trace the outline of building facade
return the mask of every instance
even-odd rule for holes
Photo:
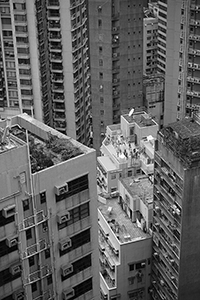
[[[157,41],[158,25],[158,21],[157,17],[147,15],[147,16],[144,17],[143,22],[143,74],[146,75],[155,74],[157,71]]]
[[[172,300],[176,299],[181,300],[192,299],[196,300],[199,298],[200,288],[198,279],[200,275],[200,266],[198,258],[200,249],[198,241],[199,239],[199,199],[200,153],[199,155],[200,139],[200,121],[194,118],[186,118],[181,121],[170,124],[162,129],[158,135],[158,144],[155,152],[154,177],[154,201],[153,224],[153,249],[152,272],[152,298],[159,300],[163,299],[168,300]]]
[[[3,118],[25,112],[39,120],[72,137],[85,144],[89,144],[90,102],[90,87],[88,43],[87,6],[86,1],[45,0],[37,1],[13,1],[1,1],[0,6],[0,29],[1,51],[0,55],[1,73],[0,102],[0,112],[1,118]]]
[[[135,112],[131,115],[126,114],[121,116],[121,123],[107,126],[106,133],[106,137],[103,141],[100,149],[101,153],[101,156],[97,157],[97,179],[98,185],[102,188],[103,192],[112,193],[118,189],[118,182],[120,178],[132,177],[139,173],[152,174],[153,170],[154,143],[158,130],[158,125],[146,112]]]
[[[144,76],[143,81],[143,86],[144,104],[146,108],[146,110],[151,116],[159,125],[159,128],[162,128],[164,121],[164,109],[165,79],[164,75],[158,73],[154,75],[148,75]]]
[[[166,60],[165,73],[165,93],[164,124],[168,124],[177,120],[181,119],[186,115],[192,116],[193,111],[199,110],[200,99],[199,88],[199,57],[200,45],[199,38],[200,2],[191,0],[189,1],[175,1],[169,0],[166,4],[162,4],[166,11],[162,10],[162,13],[166,15],[167,29],[159,23],[159,27],[163,27],[163,38],[166,34],[166,51],[165,56]],[[165,22],[164,19],[161,20]]]
[[[99,220],[99,238],[100,254],[99,258],[100,262],[100,283],[101,299],[126,300],[134,299],[149,300],[150,296],[149,290],[150,288],[150,278],[151,264],[152,238],[146,229],[146,224],[144,220],[149,211],[152,216],[152,190],[153,186],[146,177],[148,187],[148,191],[151,195],[150,204],[151,208],[143,202],[139,202],[143,200],[138,196],[143,192],[142,187],[142,178],[140,183],[135,183],[132,188],[130,184],[133,180],[132,178],[121,179],[119,186],[120,195],[119,199],[112,199],[99,202],[98,216]],[[143,211],[144,217],[142,216]]]
[[[143,43],[143,0],[133,0],[135,1],[123,0],[102,1],[96,0],[89,0],[89,12],[90,52],[91,74],[91,88],[92,106],[93,128],[93,140],[95,149],[99,150],[102,141],[105,135],[106,125],[119,123],[122,110],[134,107],[138,107],[143,105],[142,98]]]
[[[11,123],[6,126],[6,122],[1,122],[1,168],[0,233],[0,296],[1,300],[16,299],[54,299],[58,300],[89,299],[99,299],[98,241],[96,175],[96,156],[94,151],[55,130],[24,114],[11,118]]]

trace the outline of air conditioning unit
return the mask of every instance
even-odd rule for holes
[[[113,27],[113,31],[117,31],[117,27]]]
[[[15,275],[21,272],[21,266],[18,262],[17,264],[10,266],[9,270],[12,275]]]
[[[18,244],[18,240],[17,237],[12,238],[14,237],[10,238],[7,238],[6,241],[6,245],[10,248],[16,246]]]
[[[115,255],[119,255],[119,250],[115,249],[113,251]]]
[[[74,289],[72,288],[69,289],[65,291],[63,291],[63,299],[66,300],[70,299],[71,298],[75,295]]]
[[[13,299],[16,300],[24,300],[25,299],[23,290],[19,289],[21,290],[16,291],[13,295]]]
[[[67,276],[69,274],[73,272],[73,265],[71,264],[68,265],[63,267],[62,266],[61,271],[63,276]]]
[[[67,183],[61,186],[55,186],[55,194],[58,195],[58,196],[68,192],[68,184]]]
[[[11,205],[10,205],[4,208],[3,207],[2,214],[5,218],[10,218],[8,217],[14,216],[16,211],[15,210],[15,204]]]
[[[72,246],[71,239],[69,238],[67,239],[66,239],[62,241],[59,242],[60,246],[60,250],[63,251],[71,247]]]
[[[66,214],[62,215],[57,215],[57,222],[60,224],[65,223],[65,222],[70,220],[70,214],[68,211]]]

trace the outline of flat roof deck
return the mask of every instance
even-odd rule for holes
[[[99,202],[99,209],[115,234],[121,243],[131,242],[131,241],[148,238],[151,236],[149,234],[144,232],[138,227],[137,227],[136,223],[133,223],[123,210],[118,202],[119,201],[115,198],[113,199],[107,199],[105,204]]]

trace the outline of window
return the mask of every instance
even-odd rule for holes
[[[15,215],[13,215],[7,218],[4,217],[2,213],[2,210],[0,210],[0,227],[4,226],[15,221]],[[0,251],[1,253],[1,248]]]
[[[61,224],[58,224],[58,230],[60,230],[70,225],[75,223],[76,222],[89,216],[90,215],[89,208],[89,202],[88,202],[76,207],[69,211],[70,215],[70,217],[69,221],[67,221]]]
[[[92,263],[91,260],[91,254],[88,255],[72,263],[73,267],[73,272],[72,272],[69,274],[65,276],[62,276],[61,274],[61,280],[63,281],[76,274],[90,267]]]
[[[116,174],[111,174],[111,180],[117,179],[116,178]]]
[[[100,6],[98,6],[98,13],[102,13],[102,7]]]
[[[85,281],[74,287],[75,293],[75,298],[77,298],[82,295],[86,293],[91,290],[92,290],[93,286],[92,288],[92,278],[90,278]]]
[[[129,271],[133,271],[134,269],[135,264],[130,264],[129,267]]]
[[[68,192],[65,193],[60,195],[56,195],[56,202],[58,202],[67,198],[71,196],[81,192],[88,189],[89,185],[88,180],[88,175],[84,175],[82,176],[77,178],[69,182],[68,183]]]
[[[129,277],[128,279],[129,285],[133,285],[134,283],[134,281],[135,277]]]
[[[32,232],[31,228],[27,230],[26,231],[26,239],[28,240],[32,238]]]
[[[44,191],[40,193],[40,203],[42,204],[46,202],[46,191]]]
[[[104,114],[104,110],[100,110],[100,115],[103,116]]]
[[[46,259],[50,258],[50,249],[49,248],[45,250],[45,259]]]
[[[52,283],[52,275],[49,275],[47,278],[47,285],[53,284]]]
[[[145,267],[145,261],[138,263],[136,263],[136,269],[146,268]]]
[[[101,28],[102,26],[102,20],[100,18],[98,21],[98,27]]]
[[[99,79],[103,79],[103,73],[101,71],[99,74]]]
[[[103,85],[100,85],[99,87],[99,91],[102,92],[103,92]]]
[[[132,170],[129,170],[128,173],[128,177],[131,177],[132,175]]]
[[[20,277],[21,276],[21,272],[18,272],[14,275],[11,274],[10,269],[11,268],[6,268],[8,269],[5,269],[1,271],[0,272],[0,287]]]
[[[22,21],[23,22],[27,20],[26,15],[14,15],[15,22],[16,21],[20,21],[21,22]]]
[[[36,291],[37,291],[37,283],[35,282],[36,283],[32,283],[31,286],[32,293]]]
[[[23,211],[29,210],[29,199],[26,199],[22,201],[23,205]]]
[[[48,230],[48,222],[46,221],[42,223],[42,227],[44,233],[45,232]]]
[[[16,245],[12,247],[7,246],[6,239],[2,241],[0,241],[0,257],[4,257],[3,256],[8,254],[14,251],[18,250],[18,245]]]
[[[103,60],[101,59],[99,59],[99,66],[103,66]]]
[[[104,102],[104,98],[102,97],[100,97],[100,103],[103,104]]]
[[[11,19],[9,18],[2,18],[1,21],[2,19],[2,24],[11,24]]]
[[[71,241],[72,245],[69,249],[68,247],[67,249],[62,251],[61,249],[59,250],[60,254],[60,256],[62,256],[71,251],[74,249],[75,249],[85,244],[90,242],[90,229],[86,229],[88,230],[83,231],[78,234],[71,237]]]
[[[103,50],[102,46],[99,46],[99,54],[101,54]]]
[[[34,260],[35,256],[33,256],[28,259],[29,263],[29,267],[33,266],[35,263],[35,258]]]

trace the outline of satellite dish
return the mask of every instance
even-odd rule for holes
[[[134,108],[132,108],[129,113],[129,117],[131,117],[132,116],[134,112]]]

